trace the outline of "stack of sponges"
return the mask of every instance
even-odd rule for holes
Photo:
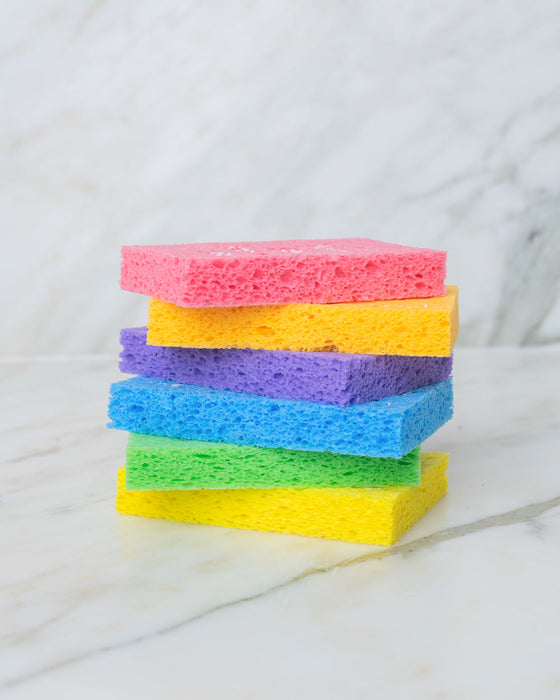
[[[109,409],[110,426],[130,431],[125,467],[118,475],[117,510],[121,513],[224,526],[291,533],[386,545],[391,544],[446,492],[447,454],[419,452],[421,443],[452,416],[451,355],[458,329],[457,288],[444,286],[446,253],[360,239],[255,243],[137,246],[123,247],[121,288],[152,296],[147,328],[122,329],[121,371],[137,376],[112,385]]]

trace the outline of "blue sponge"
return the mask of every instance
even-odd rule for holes
[[[144,377],[137,377],[112,384],[109,408],[110,427],[141,433],[187,439],[338,453],[368,456],[402,458],[452,417],[452,387],[450,379],[400,395],[359,405],[345,407],[288,399],[277,399],[205,387],[177,384],[170,381]]]

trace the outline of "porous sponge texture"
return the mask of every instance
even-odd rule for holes
[[[121,288],[145,294],[182,306],[200,307],[298,303],[318,303],[439,296],[444,294],[446,252],[402,246],[365,239],[330,239],[322,240],[141,246],[126,246],[122,248]]]
[[[131,433],[128,441],[126,465],[126,487],[130,490],[143,490],[265,488],[379,487],[393,485],[415,485],[420,483],[420,447],[416,448],[401,459],[366,457],[320,452],[253,447],[222,443],[183,440]]]
[[[147,328],[128,328],[121,331],[122,352],[120,356],[120,370],[125,373],[164,379],[172,381],[279,398],[290,398],[344,406],[376,400],[442,381],[450,375],[453,357],[413,357],[390,355],[374,355],[316,352],[273,351],[245,349],[216,349],[152,346],[146,344]]]
[[[202,524],[285,533],[380,545],[391,545],[446,493],[447,487],[446,471],[448,455],[441,453],[422,453],[422,479],[420,485],[374,489],[364,488],[192,490],[152,491],[130,491],[125,488],[125,468],[119,469],[116,506],[119,513]]]
[[[136,377],[112,384],[109,407],[110,427],[141,433],[186,439],[337,453],[381,457],[402,457],[420,444],[452,416],[453,393],[450,379],[398,396],[358,405],[345,407],[286,399],[276,399],[211,388],[186,385],[144,377]]]
[[[206,348],[247,348],[273,350],[312,351],[336,351],[342,353],[419,356],[450,356],[457,336],[458,328],[458,289],[451,286],[444,297],[336,304],[301,304],[277,306],[249,306],[225,308],[185,308],[155,299],[150,300],[147,342],[152,345]]]

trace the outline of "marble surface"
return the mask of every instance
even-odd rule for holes
[[[1,354],[116,352],[118,328],[145,323],[146,300],[118,291],[119,248],[121,244],[359,236],[449,250],[449,283],[458,284],[462,294],[462,345],[535,344],[560,341],[560,129],[560,5],[557,0],[427,0],[418,3],[405,0],[301,0],[296,3],[239,0],[189,1],[20,0],[0,4],[0,72],[2,87],[0,197],[4,233],[0,280],[2,297],[19,301],[4,308]]]
[[[455,355],[456,417],[426,444],[428,448],[451,452],[449,494],[392,549],[148,520],[114,513],[115,472],[123,461],[126,434],[104,429],[108,384],[118,377],[115,357],[93,356],[2,360],[0,368],[4,393],[2,425],[1,612],[0,690],[6,700],[58,697],[101,698],[334,698],[408,697],[438,699],[553,698],[560,697],[558,576],[560,569],[560,476],[558,465],[560,424],[560,346],[520,349],[459,349]]]

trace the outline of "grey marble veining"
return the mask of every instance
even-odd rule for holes
[[[0,67],[3,93],[0,172],[3,221],[2,292],[12,303],[4,308],[1,354],[116,352],[119,328],[145,323],[146,299],[118,291],[119,247],[135,243],[359,236],[445,249],[449,252],[449,281],[461,287],[462,345],[548,343],[560,338],[559,256],[560,46],[560,9],[556,0],[468,0],[415,3],[373,1],[273,3],[159,1],[124,3],[46,1],[2,4],[0,28]]]
[[[449,494],[392,548],[377,547],[119,516],[114,510],[116,471],[124,459],[126,434],[104,429],[108,385],[118,377],[115,358],[93,357],[0,361],[5,400],[2,430],[3,457],[0,544],[3,560],[0,594],[3,624],[0,630],[0,689],[7,700],[74,695],[83,698],[157,697],[182,698],[186,692],[197,698],[371,697],[372,688],[399,696],[471,698],[556,698],[558,690],[557,657],[560,623],[557,604],[558,538],[560,534],[560,476],[555,459],[560,445],[560,346],[538,349],[458,349],[455,363],[456,417],[425,444],[426,449],[450,451]]]
[[[560,297],[560,199],[547,207],[543,221],[533,221],[535,227],[527,233],[524,229],[514,240],[509,251],[507,270],[502,288],[496,321],[490,339],[491,343],[509,345],[524,345],[533,343],[538,337],[543,324]]]

